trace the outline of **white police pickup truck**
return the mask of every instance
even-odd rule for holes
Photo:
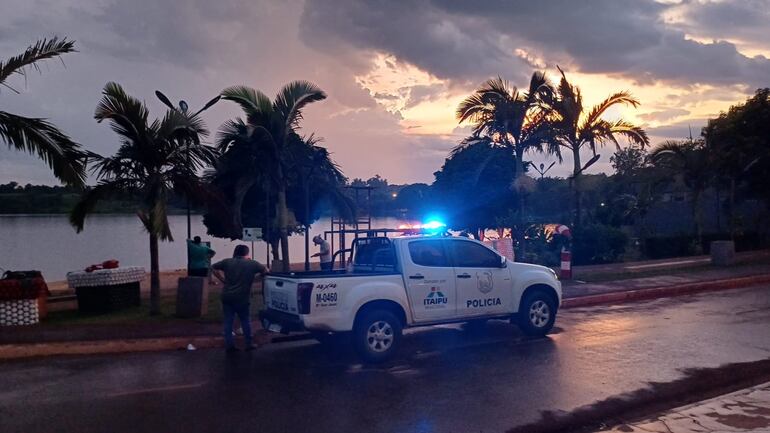
[[[404,236],[395,238],[379,237],[358,238],[353,244],[351,261],[347,269],[322,272],[302,272],[269,275],[265,280],[264,296],[266,309],[259,313],[265,329],[280,332],[308,330],[323,342],[335,336],[350,336],[357,351],[368,362],[384,361],[397,349],[404,327],[493,319],[512,319],[527,335],[541,336],[551,331],[562,296],[561,285],[553,270],[541,266],[511,262],[480,242],[462,237],[422,236]]]

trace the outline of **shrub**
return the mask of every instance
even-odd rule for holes
[[[584,265],[610,263],[620,261],[625,250],[628,240],[627,235],[620,230],[610,226],[598,224],[587,224],[575,231],[572,246],[572,257],[574,265]]]

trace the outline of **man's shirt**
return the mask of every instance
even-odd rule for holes
[[[223,271],[225,275],[225,281],[221,297],[222,301],[231,304],[246,303],[250,302],[251,290],[255,276],[259,273],[266,273],[267,270],[265,266],[253,260],[243,257],[227,258],[211,266],[214,269]]]

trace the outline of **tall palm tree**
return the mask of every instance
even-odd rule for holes
[[[612,141],[619,150],[618,136],[623,136],[633,143],[643,147],[649,144],[648,136],[642,128],[622,119],[610,121],[601,118],[611,107],[620,104],[637,107],[640,102],[625,91],[614,93],[588,111],[584,107],[580,89],[568,81],[563,70],[558,68],[562,76],[553,99],[547,103],[550,109],[549,117],[553,128],[553,136],[548,148],[549,152],[555,154],[561,162],[563,149],[570,151],[573,157],[573,172],[571,178],[574,185],[574,226],[580,226],[580,194],[579,179],[583,171],[598,160],[597,147]],[[581,162],[581,150],[587,147],[594,156],[584,166]]]
[[[655,147],[650,153],[650,159],[657,165],[665,169],[674,175],[682,176],[684,183],[692,192],[691,209],[694,225],[697,253],[703,252],[702,213],[700,204],[703,193],[715,177],[713,154],[707,149],[703,140],[696,140],[690,139],[678,141],[666,141]]]
[[[551,131],[547,119],[547,114],[541,101],[552,99],[553,90],[543,72],[534,72],[531,77],[528,90],[524,92],[499,77],[487,81],[471,95],[461,102],[456,111],[456,115],[460,123],[469,122],[473,125],[472,136],[461,143],[460,148],[478,143],[491,141],[510,150],[516,161],[516,169],[514,187],[517,191],[518,202],[516,215],[520,215],[516,235],[522,257],[525,249],[524,238],[524,190],[523,183],[525,172],[524,153],[533,150],[541,151]]]
[[[222,127],[218,141],[220,149],[235,144],[251,150],[246,152],[267,162],[261,166],[267,168],[268,179],[276,191],[277,201],[276,205],[282,264],[281,270],[289,271],[288,221],[289,215],[286,195],[288,186],[289,166],[289,143],[299,127],[303,110],[308,104],[325,99],[327,95],[314,84],[306,81],[294,81],[283,87],[272,102],[264,93],[245,86],[234,86],[221,91],[222,98],[239,104],[245,115],[245,119],[230,120]],[[252,175],[243,179],[239,191],[244,195],[257,181],[257,177]]]
[[[86,191],[71,212],[70,221],[79,233],[83,229],[86,217],[102,199],[117,195],[130,197],[136,200],[137,214],[149,235],[151,267],[151,314],[160,314],[160,295],[158,249],[158,241],[173,241],[168,221],[167,208],[168,199],[175,191],[190,196],[200,195],[203,190],[195,172],[215,160],[215,150],[203,144],[198,139],[190,140],[190,134],[205,136],[208,132],[198,116],[186,116],[176,110],[168,110],[163,118],[150,121],[147,107],[143,102],[127,94],[119,84],[110,82],[103,89],[102,98],[96,108],[95,117],[98,122],[107,120],[112,128],[120,137],[121,145],[113,157],[100,157],[93,168],[99,181],[96,186]],[[179,144],[186,140],[192,141],[189,148]],[[189,151],[189,166],[187,157]]]
[[[80,150],[80,145],[74,142],[65,134],[45,119],[24,117],[0,110],[0,141],[4,141],[10,148],[38,155],[52,170],[57,179],[68,185],[83,186],[86,176],[86,159],[89,154]],[[24,52],[5,61],[0,60],[0,87],[4,87],[18,94],[19,92],[6,82],[12,75],[26,76],[30,69],[41,71],[39,63],[48,59],[58,58],[65,53],[75,52],[74,41],[56,38],[42,39],[27,48]]]

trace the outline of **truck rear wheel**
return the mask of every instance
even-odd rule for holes
[[[353,332],[354,345],[358,353],[365,361],[375,363],[382,362],[389,358],[395,351],[400,341],[402,333],[402,326],[398,318],[392,312],[385,310],[373,310],[363,314],[357,320]]]
[[[540,290],[529,293],[522,301],[517,316],[518,325],[523,332],[530,336],[544,336],[551,330],[554,324],[556,315],[556,306],[552,297]]]

